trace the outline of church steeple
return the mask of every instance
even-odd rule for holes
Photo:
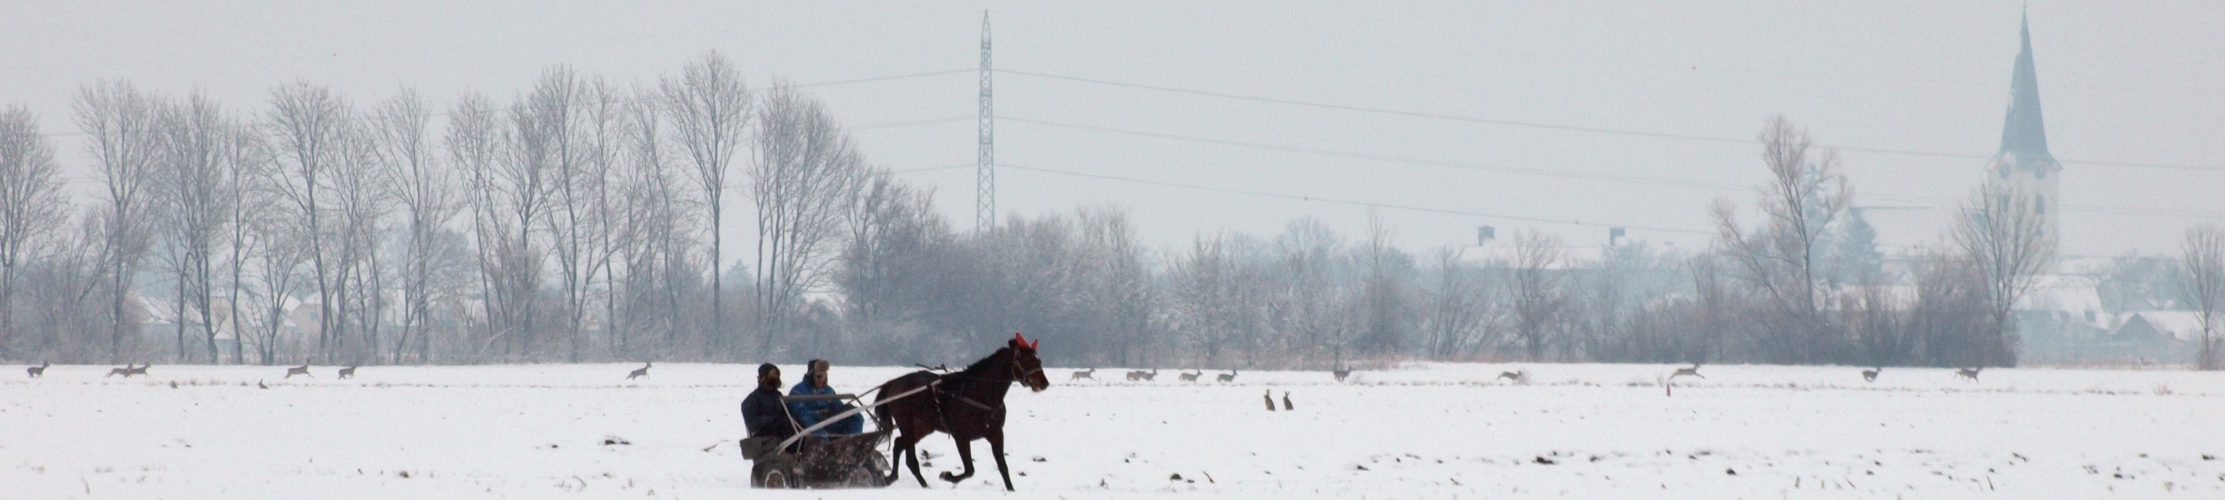
[[[2021,50],[2016,59],[2011,86],[2011,97],[2006,116],[2000,149],[2000,153],[2013,156],[2019,160],[2017,166],[2029,168],[2036,163],[2054,163],[2047,147],[2038,90],[2036,72],[2027,14],[2022,22],[2021,37]]]
[[[2052,240],[2059,234],[2058,216],[2060,200],[2057,193],[2062,166],[2049,152],[2042,117],[2028,15],[2021,22],[2021,49],[2015,62],[2011,85],[2011,95],[2005,119],[2000,150],[1993,160],[1990,174],[1999,182],[2003,182],[2027,198],[2031,209],[2041,216],[2045,230]]]

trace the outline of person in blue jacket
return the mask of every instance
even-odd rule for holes
[[[829,399],[814,401],[788,401],[789,411],[803,428],[808,428],[833,415],[855,407],[836,400]],[[824,359],[814,359],[807,364],[807,372],[792,389],[789,396],[826,395],[837,394],[828,383],[828,374],[831,364]],[[862,432],[863,420],[861,415],[853,414],[814,433],[819,435],[840,434],[857,434]]]

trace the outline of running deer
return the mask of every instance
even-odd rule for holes
[[[1968,379],[1973,382],[1978,381],[1979,373],[1983,368],[1982,365],[1981,367],[1958,369],[1956,374],[1961,377]]]
[[[1217,375],[1217,380],[1220,382],[1231,382],[1237,377],[1237,371],[1232,369],[1230,373]]]
[[[1093,375],[1096,370],[1093,366],[1086,370],[1079,370],[1072,372],[1070,380],[1078,380],[1087,379],[1094,380]]]
[[[1158,370],[1154,369],[1148,372],[1140,370],[1131,371],[1126,375],[1129,381],[1153,381]]]
[[[120,375],[126,378],[128,378],[134,374],[139,372],[144,369],[134,369],[131,364],[127,364],[126,367],[117,368],[113,368],[102,378],[106,378]]]
[[[1196,382],[1202,374],[1202,371],[1192,373],[1183,373],[1179,374],[1179,380],[1186,382]]]
[[[288,367],[285,378],[289,379],[293,376],[298,375],[308,376],[314,378],[312,374],[309,371],[309,363],[305,361],[304,365],[297,367]]]
[[[1272,390],[1268,389],[1263,395],[1264,402],[1267,410],[1271,412],[1277,410],[1276,405],[1272,395]]]
[[[351,365],[351,366],[343,368],[338,371],[337,378],[342,379],[350,379],[354,377],[358,366]]]
[[[42,378],[45,370],[50,366],[50,362],[42,362],[42,365],[33,367],[28,367],[26,370],[30,378]]]
[[[1526,371],[1522,370],[1515,371],[1503,371],[1496,379],[1508,380],[1515,383],[1525,383],[1527,379]]]
[[[1342,382],[1354,371],[1349,368],[1337,368],[1332,371],[1334,376],[1337,381]]]
[[[1700,366],[1697,362],[1688,368],[1679,368],[1668,378],[1673,379],[1680,376],[1692,376],[1705,379],[1704,375],[1698,373]]]
[[[1876,367],[1870,370],[1864,370],[1861,372],[1862,376],[1866,382],[1874,382],[1882,370],[1882,366]]]
[[[1283,409],[1286,411],[1294,411],[1294,406],[1292,403],[1287,390],[1284,395],[1282,400],[1283,404]]]
[[[645,366],[638,369],[632,370],[626,378],[628,380],[632,380],[643,377],[648,377],[650,368],[653,366],[653,362],[645,362]]]

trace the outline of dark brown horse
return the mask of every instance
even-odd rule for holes
[[[952,435],[964,468],[961,474],[941,473],[941,479],[956,483],[971,477],[975,472],[969,443],[977,439],[986,439],[1008,492],[1013,488],[1005,456],[1003,429],[1007,414],[1004,399],[1012,383],[1017,382],[1039,393],[1049,386],[1036,353],[1036,344],[1016,334],[1005,347],[957,372],[946,374],[918,371],[891,380],[880,387],[876,401],[891,400],[880,407],[879,426],[883,429],[900,429],[892,450],[891,466],[907,467],[923,487],[928,486],[915,453],[916,443],[937,431]],[[893,482],[901,477],[902,468],[893,467],[887,482]]]

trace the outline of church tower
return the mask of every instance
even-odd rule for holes
[[[2058,221],[2059,203],[2057,187],[2062,168],[2047,149],[2027,14],[2021,30],[2021,50],[2015,62],[2011,85],[2011,93],[1999,152],[1992,162],[1990,174],[1995,182],[2003,182],[2031,197],[2034,209],[2041,215],[2045,229],[2051,236],[2060,237]]]

